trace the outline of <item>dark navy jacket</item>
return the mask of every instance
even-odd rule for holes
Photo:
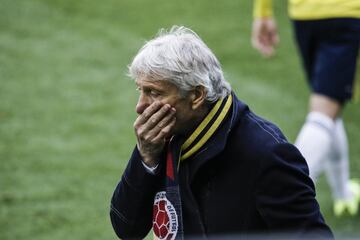
[[[234,99],[232,109],[224,122],[207,143],[192,157],[181,163],[180,168],[180,186],[185,237],[194,236],[200,238],[227,235],[247,237],[251,234],[286,233],[296,238],[311,234],[324,238],[332,238],[331,230],[325,223],[316,200],[314,186],[308,175],[308,170],[306,162],[298,150],[287,141],[279,129],[273,124],[259,117],[250,111],[248,107],[233,95]],[[121,238],[142,238],[146,236],[152,227],[152,214],[154,197],[164,176],[163,166],[155,176],[147,172],[141,162],[141,157],[137,149],[135,149],[120,182],[116,188],[111,203],[111,209],[110,214],[113,227],[117,235]]]

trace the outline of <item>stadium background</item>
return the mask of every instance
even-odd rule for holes
[[[227,78],[240,98],[248,103],[254,111],[279,125],[289,140],[293,142],[306,114],[308,91],[292,39],[291,26],[286,13],[286,0],[276,0],[275,9],[280,30],[281,43],[276,56],[269,60],[263,59],[250,45],[252,1],[174,0],[149,1],[145,0],[105,0],[101,1],[79,0],[0,0],[0,240],[25,239],[116,239],[108,215],[110,198],[135,143],[132,125],[136,115],[134,110],[137,99],[134,83],[126,76],[126,67],[138,49],[162,27],[168,28],[174,24],[187,26],[195,30],[216,54],[221,61]],[[323,214],[337,236],[360,236],[360,216],[337,219],[333,216],[331,197],[323,176],[316,189]],[[350,142],[351,175],[360,177],[360,117],[359,104],[351,103],[345,114]]]

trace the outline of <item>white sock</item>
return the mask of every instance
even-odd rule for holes
[[[326,174],[328,182],[331,188],[334,199],[343,199],[341,200],[349,199],[353,196],[348,184],[349,182],[349,165],[348,148],[348,144],[346,132],[341,117],[335,121],[335,129],[333,143],[333,152],[331,158],[326,162],[325,169]]]
[[[332,140],[335,127],[335,123],[331,118],[324,114],[317,112],[310,112],[307,117],[305,123],[300,131],[295,143],[307,162],[309,169],[310,176],[315,183],[317,178],[324,169],[325,167],[325,163],[329,158],[332,148]]]

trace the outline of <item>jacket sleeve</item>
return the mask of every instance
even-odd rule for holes
[[[136,147],[135,148],[123,175],[114,192],[111,200],[110,215],[112,225],[118,237],[122,239],[137,239],[144,238],[150,230],[152,226],[152,212],[155,193],[159,179],[158,175],[149,173],[142,164],[142,159]]]
[[[320,238],[331,239],[333,238],[332,232],[325,222],[320,212],[319,206],[315,198],[315,187],[308,175],[308,168],[306,163],[300,152],[292,145],[288,143],[282,142],[273,145],[260,161],[260,168],[257,176],[256,199],[257,209],[271,231],[289,234],[294,234],[298,237],[304,236],[316,239]]]

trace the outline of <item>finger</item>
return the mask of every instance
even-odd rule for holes
[[[255,28],[253,31],[251,38],[251,41],[252,45],[255,49],[259,49],[261,44],[261,39],[263,36],[263,31],[259,28]]]
[[[252,37],[251,41],[254,48],[259,50],[260,48],[261,40],[260,40],[263,36],[265,32],[266,25],[266,21],[262,18],[257,18],[253,21],[252,28]]]
[[[270,33],[266,34],[264,34],[260,40],[260,48],[259,50],[264,57],[269,57],[273,55],[274,49],[273,43],[271,41],[270,37]]]
[[[176,111],[173,107],[166,116],[160,121],[149,131],[149,135],[153,136],[157,136],[162,129],[172,121],[175,116]]]
[[[268,34],[266,30],[265,32],[266,29],[262,29],[252,36],[252,46],[259,51],[262,55],[266,57],[269,56],[271,46],[269,46]]]
[[[271,41],[274,46],[278,45],[279,43],[279,34],[278,36],[277,32],[273,32],[275,33],[271,34]]]
[[[156,112],[149,118],[147,122],[143,124],[143,127],[145,131],[150,131],[166,116],[171,108],[172,107],[168,104],[165,104]]]
[[[267,40],[266,41],[266,37],[262,36],[263,37],[259,38],[257,43],[256,48],[263,56],[267,57],[269,53],[269,49],[270,47]]]
[[[176,118],[174,116],[170,123],[163,128],[161,130],[158,134],[153,140],[153,142],[161,142],[165,141],[167,137],[169,137],[172,133],[173,127],[174,127],[176,122]]]
[[[270,32],[269,30],[267,37],[268,53],[268,57],[274,55],[275,51],[275,48],[279,41],[279,38],[278,33],[275,26],[271,26]]]
[[[254,37],[252,40],[252,46],[262,54],[263,54],[265,47],[265,45],[263,44],[260,36],[256,36],[258,37]]]
[[[260,42],[259,44],[258,36],[252,36],[251,41],[253,49],[254,48],[258,50],[259,48]]]
[[[150,117],[157,111],[159,110],[162,105],[159,101],[155,101],[157,102],[153,102],[149,107],[147,107],[141,115],[139,115],[134,124],[135,129],[136,128],[143,124],[147,122]]]
[[[170,104],[166,104],[163,106],[149,118],[147,122],[141,125],[135,127],[135,131],[137,136],[143,141],[147,142],[152,140],[151,139],[155,136],[157,136],[151,131],[154,131],[155,126],[163,119],[171,108]]]

